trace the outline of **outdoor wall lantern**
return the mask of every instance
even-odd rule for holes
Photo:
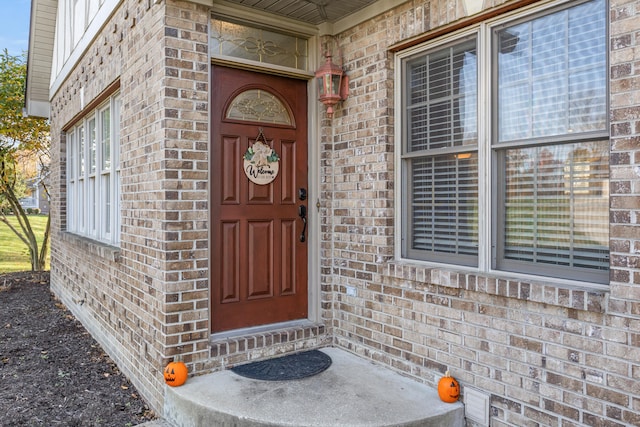
[[[320,102],[327,107],[326,111],[329,118],[333,117],[334,112],[333,108],[338,102],[346,100],[348,96],[348,78],[341,67],[333,63],[331,54],[327,51],[325,54],[326,62],[316,71],[315,76],[318,82],[319,98]]]

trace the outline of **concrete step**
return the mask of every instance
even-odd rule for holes
[[[136,427],[174,427],[174,426],[170,424],[170,423],[163,419],[155,419],[157,420],[148,421],[144,423],[140,424],[137,424]]]
[[[326,371],[311,377],[299,380],[274,382],[249,379],[238,375],[228,370],[190,378],[184,386],[167,388],[165,399],[165,420],[177,427],[226,426],[241,427],[273,426],[310,427],[384,427],[388,426],[461,427],[465,425],[463,405],[458,402],[451,404],[442,402],[434,389],[402,376],[386,368],[374,364],[344,350],[333,348],[320,349],[331,357],[333,363]]]

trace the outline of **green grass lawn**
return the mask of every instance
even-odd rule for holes
[[[0,274],[4,273],[20,271],[27,271],[31,270],[28,248],[15,234],[6,224],[0,222]],[[38,240],[39,249],[42,241],[47,220],[47,216],[43,215],[29,215],[29,220]],[[17,220],[12,216],[8,217],[11,223],[17,227]],[[47,260],[47,269],[48,267],[48,258]]]

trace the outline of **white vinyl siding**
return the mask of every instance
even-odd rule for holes
[[[51,93],[55,93],[95,37],[116,9],[123,0],[58,0],[57,5],[51,72]]]
[[[86,0],[73,0],[72,11],[72,23],[73,21],[72,34],[73,46],[77,45],[77,44],[84,33],[86,26]]]

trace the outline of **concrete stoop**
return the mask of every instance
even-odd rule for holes
[[[358,357],[346,351],[334,348],[320,349],[332,358],[332,365],[325,371],[315,376],[299,380],[275,382],[255,380],[242,377],[228,370],[191,378],[181,387],[167,387],[165,399],[165,421],[177,427],[227,426],[240,427],[275,426],[308,427],[374,427],[397,426],[446,427],[465,427],[464,408],[461,403],[448,404],[440,401],[436,390]]]

